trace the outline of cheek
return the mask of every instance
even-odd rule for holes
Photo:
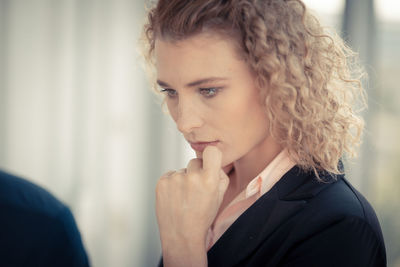
[[[247,113],[246,106],[239,102],[235,102],[231,101],[226,107],[224,111],[223,116],[218,116],[218,122],[214,122],[221,130],[225,138],[223,138],[227,146],[226,148],[230,150],[230,153],[234,152],[240,148],[248,137],[248,130],[250,123],[251,125],[252,118],[249,118]],[[214,113],[213,118],[215,119],[217,118]]]
[[[255,113],[255,106],[253,102],[248,98],[243,97],[238,99],[234,99],[227,104],[228,111],[226,113],[227,122],[236,132],[241,132],[246,131],[246,126],[251,125],[254,119],[257,119],[254,117]]]
[[[236,108],[230,110],[231,115],[229,120],[227,122],[230,128],[226,130],[231,133],[231,141],[234,146],[239,149],[243,146],[247,146],[265,137],[268,132],[268,126],[269,128],[268,120],[263,107],[257,101],[257,99],[248,99],[248,101],[244,101],[236,103],[232,106]]]

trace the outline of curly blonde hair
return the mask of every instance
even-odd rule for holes
[[[327,171],[333,174],[340,174],[339,161],[343,155],[355,156],[356,149],[359,145],[363,128],[363,121],[353,108],[354,103],[365,107],[364,92],[360,80],[363,73],[357,64],[355,53],[336,35],[329,36],[321,26],[317,18],[308,12],[304,4],[299,0],[198,0],[194,1],[178,0],[158,0],[149,10],[147,22],[144,26],[144,39],[147,45],[146,57],[150,63],[153,56],[156,37],[174,41],[179,41],[204,31],[212,31],[234,39],[242,57],[256,76],[256,84],[260,90],[270,124],[270,134],[289,152],[289,156],[304,170],[313,170],[317,176],[319,171]]]

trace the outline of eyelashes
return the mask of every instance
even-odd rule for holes
[[[213,97],[218,94],[218,93],[220,89],[221,88],[214,87],[210,87],[212,88],[200,88],[199,90],[200,94],[201,94],[207,98],[209,98]]]
[[[171,89],[164,89],[160,90],[160,92],[167,96],[169,98],[174,98],[177,94],[177,92],[175,90]]]
[[[223,87],[211,87],[209,88],[199,88],[198,91],[200,94],[206,98],[212,98],[216,96],[222,88]],[[177,91],[173,89],[166,88],[159,91],[164,94],[169,98],[173,98],[177,97],[178,93]]]

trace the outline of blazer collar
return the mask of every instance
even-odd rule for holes
[[[213,246],[208,252],[208,260],[209,266],[233,266],[238,264],[252,253],[255,249],[261,243],[283,222],[287,220],[301,210],[306,203],[306,200],[313,197],[335,180],[325,176],[321,177],[327,182],[323,183],[317,181],[313,173],[301,171],[299,167],[295,166],[290,170],[267,192],[262,196],[233,223]]]

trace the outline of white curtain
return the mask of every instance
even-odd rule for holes
[[[168,169],[183,167],[191,155],[168,116],[162,113],[159,104],[149,90],[137,45],[144,17],[144,2],[134,0],[0,0],[0,168],[22,176],[43,186],[69,205],[75,216],[93,266],[155,266],[160,256],[160,248],[154,210],[154,186],[159,176]]]

